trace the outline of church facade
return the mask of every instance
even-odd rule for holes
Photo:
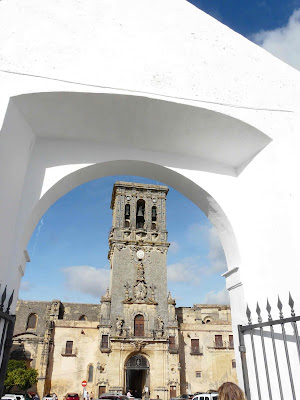
[[[11,358],[25,358],[40,373],[36,389],[41,397],[47,392],[55,392],[60,400],[67,392],[82,392],[81,382],[87,380],[86,390],[95,398],[106,392],[126,392],[130,389],[135,397],[167,400],[180,394],[215,389],[226,380],[237,381],[234,355],[230,308],[222,305],[198,305],[176,308],[175,301],[167,289],[167,252],[169,246],[166,225],[166,201],[168,190],[166,186],[121,182],[116,182],[113,189],[111,205],[113,212],[112,227],[109,234],[109,258],[111,270],[110,286],[99,305],[87,304],[63,303],[56,299],[51,302],[19,301],[17,307],[17,316]]]

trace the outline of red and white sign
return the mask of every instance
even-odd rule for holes
[[[82,381],[82,387],[86,387],[87,386],[87,382],[85,381],[86,380]]]

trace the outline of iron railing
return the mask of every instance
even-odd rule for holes
[[[198,346],[200,347],[191,347],[190,352],[191,355],[203,355],[203,346]]]
[[[0,397],[2,396],[4,387],[4,382],[6,374],[8,358],[9,358],[10,349],[12,345],[12,340],[13,332],[15,321],[15,315],[10,315],[10,308],[13,300],[14,294],[14,290],[11,294],[7,302],[6,307],[5,305],[7,297],[7,285],[2,294],[0,302],[0,330],[1,334],[0,339]]]
[[[294,303],[290,293],[288,303],[290,307],[291,317],[285,318],[282,311],[283,307],[282,302],[278,296],[277,306],[279,311],[279,319],[273,320],[271,313],[271,307],[267,299],[266,309],[268,314],[268,321],[263,322],[261,314],[261,310],[258,303],[256,309],[258,323],[253,323],[251,317],[251,311],[247,305],[246,313],[248,320],[248,325],[243,326],[241,325],[238,326],[240,343],[239,350],[241,355],[245,392],[247,400],[251,400],[246,352],[245,341],[245,334],[250,335],[250,351],[252,355],[258,399],[260,400],[265,399],[265,395],[262,396],[261,383],[264,378],[261,371],[257,365],[260,360],[257,356],[258,350],[262,356],[264,364],[266,384],[269,399],[277,398],[277,393],[273,393],[275,385],[274,380],[271,382],[269,370],[270,363],[274,361],[275,365],[277,382],[281,400],[287,399],[283,394],[282,383],[282,374],[286,369],[281,360],[279,361],[275,338],[283,342],[286,361],[292,397],[293,400],[296,400],[293,370],[293,365],[291,362],[285,324],[291,324],[293,331],[293,340],[289,338],[289,342],[295,342],[299,360],[300,362],[300,343],[297,324],[297,321],[300,321],[300,316],[295,316]],[[273,357],[266,353],[265,339],[271,337]],[[260,335],[261,346],[256,347],[254,337]],[[280,326],[280,334],[274,332],[274,326]],[[264,330],[264,328],[269,328],[269,330]],[[280,369],[280,365],[284,370]]]

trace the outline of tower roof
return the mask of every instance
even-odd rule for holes
[[[125,188],[126,190],[130,189],[133,190],[133,189],[137,191],[144,190],[156,192],[165,192],[166,195],[170,189],[166,186],[162,185],[147,184],[131,182],[117,181],[114,185],[112,194],[111,207],[112,208],[113,208],[115,199],[116,191],[117,188]]]

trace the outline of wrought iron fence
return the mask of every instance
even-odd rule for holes
[[[6,305],[7,295],[7,286],[6,286],[1,296],[0,305],[0,398],[3,393],[4,383],[9,355],[12,342],[13,331],[15,322],[15,315],[10,315],[10,310],[12,303],[14,295],[14,290],[11,294]],[[1,284],[0,289],[1,291]]]
[[[268,321],[263,322],[260,307],[258,303],[256,309],[257,319],[258,323],[252,323],[251,312],[247,305],[246,313],[248,322],[246,326],[238,325],[240,343],[239,350],[241,355],[245,392],[247,400],[251,400],[251,395],[249,381],[248,368],[246,356],[245,336],[250,334],[250,347],[247,352],[252,355],[247,359],[252,358],[258,399],[261,400],[266,398],[262,395],[261,384],[265,374],[267,390],[269,399],[278,398],[277,394],[271,392],[277,387],[274,384],[274,373],[271,380],[269,371],[270,363],[274,363],[276,371],[275,375],[281,400],[288,398],[284,394],[282,382],[283,367],[285,367],[279,360],[277,348],[279,338],[283,343],[285,356],[289,379],[290,388],[293,400],[296,400],[296,396],[294,380],[296,373],[292,369],[296,367],[291,361],[286,330],[287,324],[291,324],[293,332],[293,341],[296,345],[298,356],[298,360],[300,363],[300,343],[297,324],[297,321],[300,321],[300,316],[296,316],[294,309],[294,301],[289,293],[289,304],[291,316],[284,319],[283,310],[283,306],[279,296],[277,304],[279,312],[279,319],[273,320],[271,313],[271,307],[268,300],[266,306]],[[264,367],[264,375],[258,366],[258,359],[257,354],[259,350],[262,355]],[[273,353],[272,358],[270,352],[266,353],[266,346],[265,341],[266,337],[271,339],[271,348]],[[260,349],[255,343],[254,336],[259,335],[261,344]],[[278,325],[280,336],[274,331],[274,326]],[[267,331],[263,328],[269,328]]]

